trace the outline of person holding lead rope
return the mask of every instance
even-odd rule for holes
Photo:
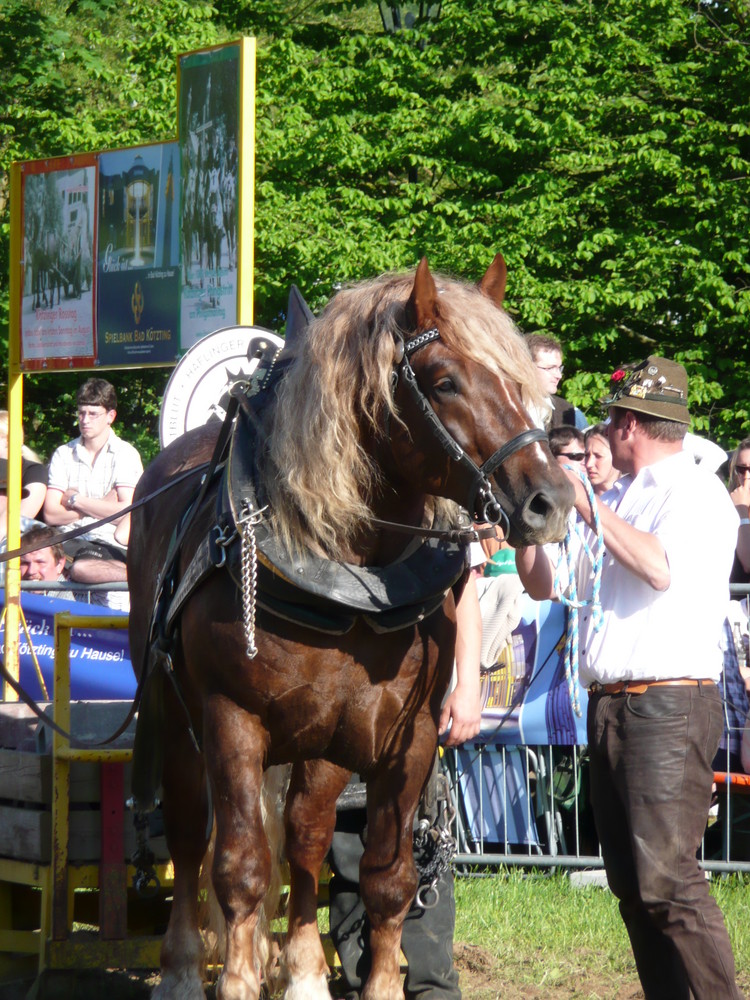
[[[588,546],[573,536],[575,584],[580,609],[579,676],[589,692],[587,721],[593,813],[610,888],[617,895],[646,1000],[712,1000],[739,997],[732,950],[721,912],[712,897],[696,856],[707,821],[713,778],[712,762],[723,730],[723,708],[717,683],[722,667],[720,642],[726,610],[727,585],[737,537],[738,516],[719,478],[700,468],[682,446],[689,422],[687,373],[681,364],[654,356],[614,373],[609,400],[609,434],[613,463],[623,474],[612,489],[592,503],[576,473],[568,473],[576,490],[576,510],[590,530]],[[532,598],[566,597],[555,592],[556,566],[547,546],[517,550],[518,573]],[[603,543],[599,608],[593,608],[594,575],[591,560],[597,514]],[[704,527],[711,541],[696,555],[696,526]]]

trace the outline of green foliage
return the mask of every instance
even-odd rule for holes
[[[653,352],[677,358],[689,367],[695,428],[730,447],[750,430],[747,396],[750,305],[750,5],[744,0],[722,5],[696,0],[613,0],[602,6],[583,0],[459,0],[443,4],[440,21],[421,32],[384,35],[374,1],[296,0],[287,5],[258,0],[85,2],[10,0],[0,13],[0,134],[0,168],[13,159],[162,140],[176,130],[175,54],[242,34],[258,36],[256,232],[256,323],[282,329],[289,285],[294,281],[317,311],[340,283],[415,264],[424,253],[438,269],[478,279],[498,249],[509,263],[508,305],[522,330],[557,335],[566,348],[566,395],[595,419],[612,369]],[[141,388],[155,413],[165,378],[157,372],[143,377]],[[0,186],[0,281],[7,272],[7,209]],[[48,423],[63,427],[52,411]]]

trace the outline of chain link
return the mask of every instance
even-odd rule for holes
[[[455,809],[450,798],[445,799],[434,824],[430,826],[429,821],[425,819],[420,822],[413,838],[415,852],[418,856],[416,863],[419,877],[419,885],[415,898],[416,905],[423,909],[435,908],[439,900],[438,882],[450,868],[457,849],[457,843],[450,831],[450,826],[455,816]]]
[[[246,502],[239,524],[241,529],[241,567],[243,622],[247,656],[252,660],[258,652],[255,642],[256,598],[257,586],[257,545],[254,527],[261,522],[265,508],[256,510]]]

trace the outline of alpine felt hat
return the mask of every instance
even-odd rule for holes
[[[690,424],[687,399],[688,383],[686,370],[681,364],[656,356],[649,356],[646,360],[619,369],[612,374],[609,396],[604,402],[605,407],[619,407],[663,419],[685,424]]]

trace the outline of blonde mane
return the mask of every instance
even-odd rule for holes
[[[395,336],[404,335],[405,307],[414,283],[413,274],[387,275],[341,290],[301,337],[301,344],[280,387],[268,429],[268,446],[262,462],[264,484],[273,514],[275,528],[287,546],[314,546],[333,559],[340,559],[373,514],[369,505],[379,473],[362,442],[384,435],[386,413],[393,413],[391,390]],[[541,398],[529,352],[511,319],[474,286],[439,275],[432,275],[440,292],[440,337],[450,348],[521,385],[525,405],[540,407]]]

